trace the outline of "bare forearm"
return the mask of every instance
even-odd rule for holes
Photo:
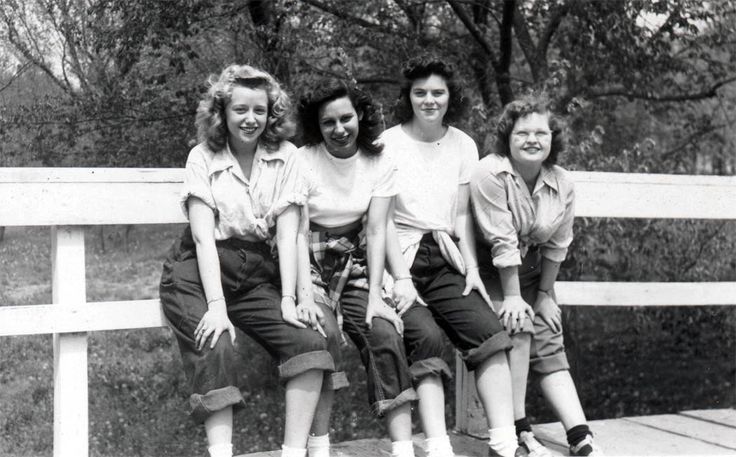
[[[540,277],[540,281],[538,289],[544,291],[551,291],[553,288],[557,278],[559,271],[561,263],[553,261],[544,257],[543,256],[542,261]]]

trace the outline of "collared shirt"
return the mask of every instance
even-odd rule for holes
[[[573,237],[574,205],[574,185],[569,173],[559,166],[543,166],[532,193],[514,168],[509,158],[493,153],[478,162],[471,178],[470,192],[477,225],[486,244],[491,246],[493,265],[498,268],[520,265],[529,247],[535,245],[539,246],[542,256],[557,262],[563,261]]]
[[[261,146],[257,147],[249,179],[245,177],[229,146],[218,152],[211,151],[204,142],[192,148],[187,160],[184,182],[181,194],[181,203],[183,211],[188,218],[187,202],[190,197],[197,197],[215,212],[215,240],[229,239],[233,237],[253,241],[270,239],[269,229],[274,226],[276,217],[292,203],[301,204],[303,200],[296,190],[295,155],[296,147],[286,140],[280,144],[278,151],[270,152]]]

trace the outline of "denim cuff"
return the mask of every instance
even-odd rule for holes
[[[307,371],[314,369],[330,371],[331,372],[335,370],[335,367],[333,359],[329,352],[325,350],[318,350],[299,354],[290,358],[281,364],[278,368],[279,375],[282,381],[286,381]]]
[[[206,394],[192,394],[190,397],[190,414],[193,420],[197,423],[202,423],[212,414],[229,406],[234,406],[238,408],[245,408],[245,402],[239,389],[233,385],[208,391]]]
[[[337,371],[339,372],[325,373],[322,386],[322,391],[338,390],[349,386],[350,384],[345,372],[343,371]]]
[[[441,375],[445,381],[451,380],[453,376],[449,367],[445,361],[438,357],[432,357],[412,363],[409,369],[414,385],[423,378],[430,375]]]
[[[501,351],[505,351],[510,349],[514,346],[506,331],[502,331],[489,338],[476,348],[461,352],[461,356],[465,363],[468,371],[474,371],[479,365],[492,356]]]
[[[550,355],[539,357],[535,357],[530,360],[530,367],[533,372],[542,375],[564,370],[569,370],[570,367],[566,356],[566,352],[563,350]]]
[[[382,418],[386,412],[395,409],[408,402],[418,400],[418,396],[416,392],[413,388],[409,388],[400,393],[398,396],[393,399],[376,401],[372,406],[373,413]]]

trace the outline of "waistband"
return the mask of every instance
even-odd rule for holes
[[[340,236],[344,236],[353,234],[357,235],[361,231],[363,227],[362,221],[363,220],[359,219],[353,222],[342,226],[334,227],[325,227],[313,222],[310,222],[310,231],[317,232],[322,232],[328,235]]]
[[[270,245],[263,241],[252,241],[235,238],[231,238],[223,240],[216,240],[216,246],[227,249],[236,250],[242,249],[253,252],[259,252],[270,255],[271,249]],[[180,249],[192,250],[196,248],[192,237],[191,228],[187,226],[181,238]]]

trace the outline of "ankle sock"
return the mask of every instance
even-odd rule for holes
[[[329,457],[330,449],[330,445],[329,434],[318,436],[309,436],[308,439],[307,448],[309,457]]]
[[[410,439],[405,441],[393,441],[391,444],[391,457],[415,457],[413,443]]]
[[[291,448],[285,445],[282,445],[282,450],[281,457],[306,457],[306,454],[307,450],[305,449],[295,448]]]
[[[517,437],[521,435],[521,433],[525,431],[528,432],[532,432],[532,429],[530,424],[527,418],[525,417],[515,421],[515,429]]]
[[[222,443],[214,445],[208,447],[208,450],[210,457],[233,457],[233,451],[231,443]]]
[[[582,424],[574,427],[567,431],[567,441],[571,447],[575,446],[581,442],[588,435],[593,436],[587,424]]]
[[[454,457],[454,452],[448,435],[444,435],[442,436],[433,437],[425,439],[426,445],[426,449],[427,457]]]
[[[498,427],[489,430],[489,446],[495,453],[503,457],[513,457],[518,446],[518,440],[516,433],[515,426],[507,426],[505,427]]]

